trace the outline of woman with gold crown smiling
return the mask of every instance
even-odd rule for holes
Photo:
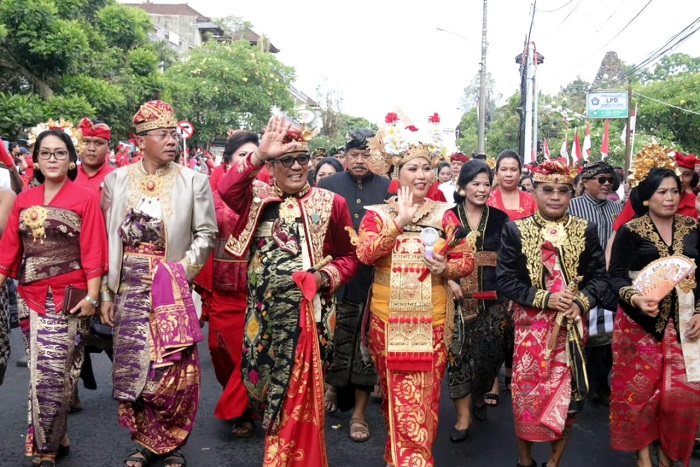
[[[682,194],[681,184],[671,150],[652,143],[635,156],[630,181],[632,188],[629,200],[638,216],[621,227],[612,246],[610,273],[612,289],[619,292],[619,310],[616,316],[613,334],[613,361],[610,412],[611,447],[617,450],[636,451],[638,467],[651,467],[650,444],[660,440],[658,455],[659,466],[668,467],[680,460],[687,467],[690,463],[700,412],[700,306],[698,290],[699,269],[684,279],[663,298],[643,292],[642,284],[632,282],[636,275],[652,262],[674,255],[682,255],[697,262],[700,258],[698,247],[698,228],[696,219],[676,214]]]
[[[25,444],[25,454],[33,457],[33,464],[42,467],[53,467],[57,458],[68,455],[71,447],[67,437],[67,418],[73,392],[76,387],[84,354],[84,342],[89,328],[90,318],[95,314],[98,303],[101,276],[107,269],[107,249],[105,228],[97,199],[90,191],[72,182],[77,176],[77,153],[69,133],[73,127],[68,123],[59,128],[51,121],[36,139],[33,154],[36,169],[35,176],[40,185],[22,193],[17,197],[0,244],[0,287],[8,277],[18,278],[20,321],[29,358],[30,379],[29,398],[29,424]],[[70,286],[88,291],[81,300],[64,302]]]
[[[384,396],[382,410],[389,433],[383,459],[391,466],[434,466],[432,449],[437,429],[441,381],[445,371],[454,310],[453,300],[446,281],[464,276],[473,270],[473,256],[461,234],[459,221],[451,210],[454,204],[431,201],[427,196],[434,174],[431,162],[439,152],[441,144],[434,138],[435,130],[421,134],[413,125],[406,127],[393,112],[386,117],[386,124],[369,143],[371,154],[367,165],[376,173],[386,173],[390,164],[398,169],[399,194],[383,205],[369,206],[360,227],[357,254],[361,261],[376,268],[371,293],[369,347],[378,372]]]

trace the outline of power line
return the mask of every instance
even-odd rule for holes
[[[677,47],[697,32],[700,28],[700,16],[687,26],[675,34],[663,44],[648,54],[647,57],[637,64],[630,70],[611,80],[613,82],[622,80],[634,74],[663,57],[666,53],[671,51]],[[685,36],[678,38],[685,33]],[[677,39],[674,44],[671,42]],[[694,26],[695,29],[691,30]]]
[[[551,10],[546,10],[538,9],[538,11],[545,13],[552,13],[558,11],[562,9],[574,1],[575,0],[569,0],[563,5],[555,9]]]
[[[580,63],[573,68],[574,70],[579,69],[583,65],[599,54],[603,50],[626,30],[641,14],[654,0],[649,0],[631,20],[621,29],[605,44],[590,56]]]
[[[688,109],[683,108],[666,102],[661,101],[657,99],[646,96],[635,92],[634,95],[635,97],[638,96],[651,101],[679,110],[683,112],[684,112],[695,115],[700,116],[700,112],[695,111]]]

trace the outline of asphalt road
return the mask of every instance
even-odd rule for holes
[[[111,365],[105,354],[92,355],[99,389],[92,391],[79,387],[84,410],[69,417],[69,437],[73,444],[70,455],[57,464],[62,467],[120,466],[133,449],[128,432],[117,425],[117,404],[111,397]],[[475,421],[465,442],[454,444],[449,439],[449,430],[456,419],[444,385],[438,437],[434,450],[437,466],[462,466],[513,467],[517,458],[510,397],[503,390],[499,406],[489,410],[487,421]],[[221,389],[216,381],[206,345],[200,344],[203,387],[198,419],[188,444],[183,450],[190,467],[228,466],[257,467],[262,465],[263,433],[258,425],[254,438],[234,439],[229,436],[231,424],[217,419],[212,415]],[[26,430],[28,370],[14,365],[23,351],[19,332],[14,329],[11,342],[13,351],[4,384],[0,388],[0,467],[30,466],[29,460],[23,457],[23,438]],[[616,452],[610,449],[608,435],[608,408],[589,404],[579,416],[562,463],[564,467],[600,466],[635,466],[633,454]],[[367,443],[354,443],[348,439],[348,424],[350,413],[329,414],[326,418],[326,438],[330,466],[385,467],[382,458],[386,434],[378,403],[372,401],[367,413],[372,435]],[[548,458],[548,445],[536,445],[533,456],[540,464]],[[692,466],[700,467],[700,451],[696,451]]]

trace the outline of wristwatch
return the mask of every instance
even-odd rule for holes
[[[86,295],[85,298],[86,301],[95,308],[96,308],[99,306],[99,302],[88,295]]]
[[[321,288],[326,288],[326,289],[330,288],[330,279],[328,275],[322,271],[319,272],[322,278]]]

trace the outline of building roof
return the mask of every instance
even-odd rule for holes
[[[205,16],[195,10],[186,3],[153,3],[148,0],[141,3],[124,3],[124,5],[139,8],[143,10],[150,15],[164,15],[183,16],[196,17],[197,22],[210,22],[211,18]]]

